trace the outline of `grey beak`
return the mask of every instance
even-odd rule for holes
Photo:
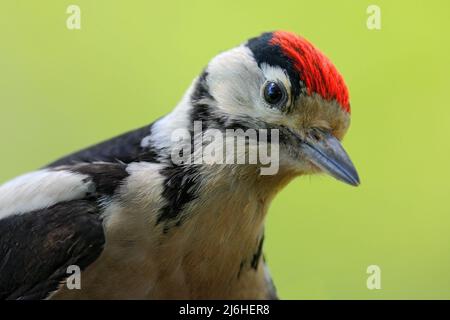
[[[303,141],[301,144],[301,148],[308,160],[325,172],[337,179],[353,186],[356,186],[360,184],[359,176],[352,162],[338,139],[334,137],[331,133],[324,132],[320,134],[320,139],[316,140]]]

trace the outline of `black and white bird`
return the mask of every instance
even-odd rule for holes
[[[194,81],[180,102],[171,113],[149,125],[67,156],[37,171],[23,175],[0,186],[0,299],[272,299],[278,297],[263,257],[264,223],[269,205],[276,193],[295,177],[312,173],[325,172],[348,184],[359,185],[359,178],[353,165],[340,143],[350,124],[350,106],[347,88],[342,77],[330,60],[304,38],[284,31],[277,31],[263,34],[215,57]],[[207,163],[187,161],[173,162],[173,155],[185,157],[187,152],[179,152],[180,142],[173,139],[173,133],[181,128],[192,135],[189,140],[194,150],[199,146],[196,137],[213,129],[223,133],[229,130],[277,130],[278,165],[275,174],[260,174],[264,166],[260,160],[255,163]],[[66,283],[68,266],[80,267],[80,288],[69,288]],[[201,132],[194,133],[194,122],[201,123]],[[266,144],[276,144],[270,134]],[[249,139],[242,153],[249,153]],[[210,139],[212,145],[221,140]]]

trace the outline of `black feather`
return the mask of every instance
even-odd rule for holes
[[[69,165],[84,162],[93,162],[98,161],[111,162],[115,162],[119,161],[125,163],[130,163],[137,160],[143,160],[151,162],[157,161],[156,157],[158,152],[152,145],[150,145],[144,149],[141,145],[142,140],[151,134],[152,124],[151,125],[140,128],[87,148],[62,158],[48,165],[47,167],[54,167],[64,165]]]
[[[82,270],[98,258],[101,252],[105,241],[99,207],[95,202],[84,200],[75,200],[57,204],[51,207],[23,214],[6,217],[0,221],[0,299],[44,299],[52,292],[57,289],[60,283],[69,276],[66,268],[71,265],[77,265]]]

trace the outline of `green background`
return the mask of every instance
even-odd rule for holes
[[[343,74],[350,89],[352,109],[352,125],[344,143],[360,173],[362,184],[359,188],[352,188],[325,176],[306,177],[295,180],[274,200],[268,219],[265,254],[281,297],[288,299],[311,299],[450,298],[450,262],[449,149],[450,117],[449,94],[450,86],[449,1],[183,1],[108,1],[104,0],[42,1],[1,0],[0,8],[0,182],[37,168],[69,152],[151,122],[172,109],[192,80],[214,55],[264,31],[284,29],[304,35],[327,54]],[[368,30],[366,9],[369,4],[379,4],[382,14],[382,30]],[[381,290],[368,290],[366,268],[372,264],[380,266],[382,273]],[[68,30],[66,8],[71,3],[81,7],[81,30]]]

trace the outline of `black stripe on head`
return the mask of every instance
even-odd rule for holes
[[[203,71],[200,76],[199,76],[191,97],[191,100],[192,104],[200,103],[202,101],[200,100],[208,99],[212,101],[214,101],[214,99],[211,94],[210,95],[209,88],[207,82],[208,73],[205,69]]]
[[[225,114],[221,117],[217,115],[214,111],[217,102],[211,94],[207,82],[208,73],[205,69],[196,82],[191,98],[192,109],[191,116],[191,121],[192,125],[191,132],[192,135],[194,121],[202,121],[202,130],[211,129],[218,129],[224,132],[227,129],[241,129],[245,130],[255,125],[249,125],[254,122],[254,119],[249,119],[243,118],[239,119],[229,119]]]
[[[292,97],[297,98],[302,91],[300,75],[296,70],[292,61],[284,55],[281,49],[278,45],[272,45],[270,42],[272,38],[273,34],[271,33],[263,33],[261,36],[250,39],[246,45],[251,50],[258,65],[261,67],[261,64],[265,63],[272,66],[278,66],[285,70],[289,77],[291,84],[291,91]]]
[[[209,88],[207,82],[208,73],[205,69],[198,79],[195,85],[191,98],[192,109],[191,118],[192,126],[191,130],[193,131],[193,127],[194,121],[202,121],[202,130],[206,130],[208,128],[212,128],[223,129],[225,126],[225,120],[219,117],[214,115],[212,111],[216,102],[214,98],[210,93]]]

